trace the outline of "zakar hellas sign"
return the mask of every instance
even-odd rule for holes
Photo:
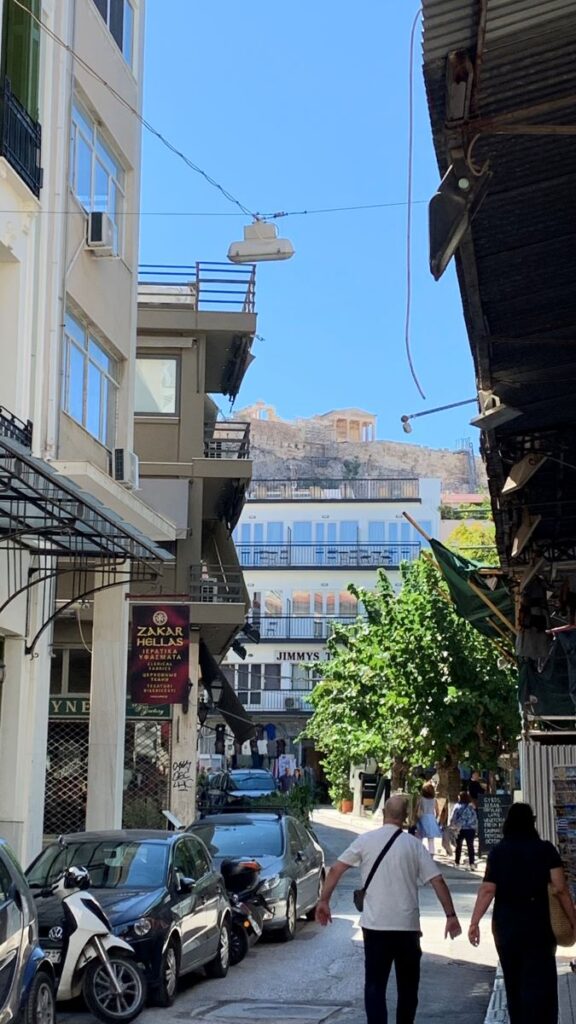
[[[132,702],[143,704],[180,704],[187,695],[189,675],[189,610],[187,605],[133,605],[132,610],[132,638],[129,677]]]

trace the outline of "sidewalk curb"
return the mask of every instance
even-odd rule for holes
[[[504,981],[501,966],[498,964],[495,977],[493,989],[484,1024],[509,1024],[509,1017],[507,1009],[506,995],[504,985]]]

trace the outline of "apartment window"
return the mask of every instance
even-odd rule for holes
[[[38,98],[40,51],[40,27],[37,20],[41,15],[40,0],[5,0],[2,36],[3,40],[1,70],[2,79],[7,78],[13,94],[34,120],[38,120]]]
[[[63,350],[64,368],[63,409],[95,438],[108,447],[112,446],[114,435],[118,370],[118,362],[109,355],[93,335],[87,325],[69,311],[66,315]]]
[[[108,214],[114,226],[114,249],[117,254],[120,250],[120,219],[124,204],[125,190],[125,172],[103,137],[101,132],[92,118],[78,100],[74,98],[72,112],[70,164],[70,185],[75,196],[87,212],[102,212]]]
[[[177,358],[151,357],[138,357],[136,361],[135,386],[135,412],[140,414],[163,415],[173,415],[177,413],[177,396],[178,362]]]
[[[94,0],[96,6],[128,64],[132,66],[133,57],[134,27],[134,10],[129,0]]]
[[[263,664],[263,681],[265,690],[279,690],[281,687],[281,668],[280,664]]]

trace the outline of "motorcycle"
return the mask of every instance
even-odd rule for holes
[[[258,941],[262,933],[262,921],[263,915],[257,907],[249,906],[240,900],[236,894],[228,892],[232,913],[230,943],[230,962],[233,966],[241,962],[247,954],[251,945]]]
[[[53,963],[57,984],[57,1000],[66,1001],[82,994],[89,1010],[105,1024],[126,1024],[140,1013],[146,1001],[146,979],[135,958],[134,951],[127,942],[113,934],[108,920],[99,902],[85,890],[90,887],[90,875],[84,867],[69,867],[50,888],[41,890],[36,896],[43,897],[56,896],[62,907],[62,924],[51,926],[46,939],[41,939],[46,957]]]

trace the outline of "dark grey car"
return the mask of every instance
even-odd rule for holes
[[[0,1024],[7,1024],[14,1021],[22,1021],[26,1024],[55,1024],[54,972],[51,965],[38,943],[38,926],[34,901],[25,878],[10,847],[0,838]]]
[[[232,812],[206,815],[189,827],[188,831],[201,838],[209,850],[215,863],[222,872],[229,890],[237,894],[247,904],[256,903],[265,908],[264,931],[274,931],[278,937],[287,941],[294,937],[297,918],[305,915],[312,917],[322,886],[325,872],[323,851],[310,828],[294,816],[280,812],[248,812]]]

